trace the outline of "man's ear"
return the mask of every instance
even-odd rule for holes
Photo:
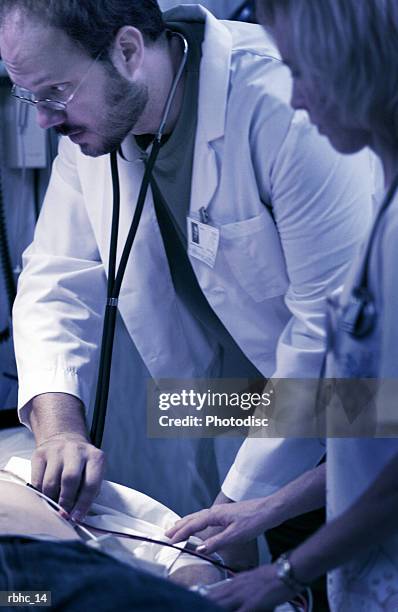
[[[112,62],[122,76],[130,80],[141,67],[144,59],[145,49],[145,43],[141,32],[136,28],[132,26],[124,26],[117,32],[113,46],[110,55]]]

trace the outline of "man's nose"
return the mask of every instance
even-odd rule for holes
[[[37,107],[37,121],[40,127],[44,129],[52,128],[60,125],[64,123],[65,119],[65,115],[63,111],[59,111],[51,109],[44,107],[39,104]]]

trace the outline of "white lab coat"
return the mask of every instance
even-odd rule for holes
[[[398,348],[398,331],[397,320],[398,296],[395,269],[398,256],[398,197],[396,194],[387,211],[383,214],[374,238],[368,268],[368,287],[373,299],[377,315],[374,328],[369,334],[358,338],[346,333],[338,323],[340,309],[336,309],[335,316],[331,317],[334,340],[328,358],[328,376],[351,379],[352,392],[356,398],[362,397],[358,390],[363,380],[369,383],[373,397],[371,402],[362,402],[357,399],[357,408],[363,408],[350,423],[344,413],[347,405],[335,398],[327,410],[328,429],[336,423],[345,423],[344,438],[330,437],[327,442],[327,500],[328,520],[334,520],[352,507],[373,484],[388,464],[398,454],[398,438],[390,433],[397,430]],[[397,598],[398,570],[398,536],[396,532],[392,532],[376,546],[369,547],[354,558],[329,573],[328,590],[331,610],[353,612],[366,609],[374,611],[393,609]],[[350,272],[340,301],[342,305],[347,303],[361,275],[365,250],[365,246]],[[368,436],[358,434],[360,422],[367,425]],[[377,438],[371,437],[373,433],[381,437]]]
[[[220,244],[214,269],[192,258],[192,266],[207,300],[250,360],[268,377],[317,377],[324,348],[324,310],[326,293],[339,291],[347,266],[366,230],[370,215],[370,188],[365,158],[340,158],[309,124],[304,114],[295,115],[288,105],[290,80],[261,27],[238,23],[221,23],[200,7],[180,7],[168,13],[168,19],[207,20],[201,68],[197,134],[193,169],[190,214],[197,218],[200,207],[207,206],[212,223],[220,227]],[[63,139],[32,246],[27,250],[14,313],[15,339],[20,381],[19,403],[22,421],[27,421],[26,404],[35,395],[47,392],[65,392],[79,397],[88,407],[96,366],[104,303],[111,220],[112,185],[108,157],[86,158],[72,142]],[[215,346],[176,297],[150,193],[149,193],[121,291],[120,312],[126,328],[152,378],[201,377],[214,373]],[[274,455],[283,467],[283,481],[317,462],[324,450],[319,440],[290,441],[251,440],[245,444],[228,484],[227,494],[237,498],[263,486],[262,471],[275,473]],[[121,194],[119,257],[130,225],[144,168],[130,139],[123,146],[128,161],[119,159]],[[242,492],[240,482],[249,483]]]

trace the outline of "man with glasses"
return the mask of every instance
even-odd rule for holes
[[[120,405],[113,403],[109,414],[122,413],[125,439],[113,441],[127,468],[136,474],[131,483],[183,513],[205,504],[220,485],[213,461],[220,445],[224,465],[230,463],[234,451],[218,441],[147,441],[144,427],[142,379],[227,377],[318,377],[324,351],[325,293],[339,292],[347,267],[367,227],[370,213],[369,175],[364,159],[340,158],[310,126],[305,116],[295,115],[288,105],[290,80],[260,26],[220,22],[199,7],[179,7],[163,17],[155,1],[100,1],[0,0],[0,44],[2,57],[14,84],[13,94],[37,107],[38,121],[43,128],[55,128],[63,137],[33,244],[27,251],[15,309],[15,340],[20,379],[20,417],[34,432],[38,447],[33,460],[33,483],[78,516],[86,512],[103,476],[103,455],[88,439],[85,418],[97,369],[98,347],[105,301],[113,195],[108,153],[118,150],[121,196],[119,253],[123,247],[142,180],[144,159],[159,127],[170,88],[184,60],[184,38],[188,47],[188,60],[171,105],[151,185],[122,286],[119,309],[128,337],[133,341],[128,352],[115,357],[114,374]],[[224,488],[232,500],[270,492],[318,462],[324,450],[317,440],[247,440]],[[187,232],[187,216],[219,239],[209,258],[193,252]],[[130,392],[116,380],[129,365],[134,387]],[[133,455],[125,456],[129,436],[135,436]],[[126,423],[136,414],[134,429]]]

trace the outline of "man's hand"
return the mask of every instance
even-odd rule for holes
[[[31,403],[30,421],[37,445],[32,460],[32,484],[44,493],[56,501],[77,520],[82,519],[100,490],[104,472],[104,453],[90,443],[87,432],[83,405],[75,396],[59,393],[48,393],[34,398]]]
[[[268,513],[265,499],[253,499],[248,501],[214,505],[208,509],[191,514],[176,522],[175,526],[166,532],[166,536],[171,538],[173,543],[185,540],[190,536],[209,528],[219,528],[209,536],[205,535],[204,545],[198,548],[199,552],[211,553],[231,544],[242,544],[251,541],[273,525],[273,514],[271,506]]]
[[[230,611],[245,612],[262,612],[273,611],[276,606],[294,598],[295,594],[292,590],[285,586],[276,575],[276,569],[274,565],[266,565],[250,571],[239,574],[238,576],[229,581],[225,581],[216,586],[208,587],[208,593],[205,595],[222,607]]]
[[[36,449],[32,458],[32,484],[42,492],[56,501],[77,520],[81,520],[87,513],[91,504],[99,492],[104,472],[104,454],[90,443],[86,437],[76,434],[58,434],[41,443]]]

